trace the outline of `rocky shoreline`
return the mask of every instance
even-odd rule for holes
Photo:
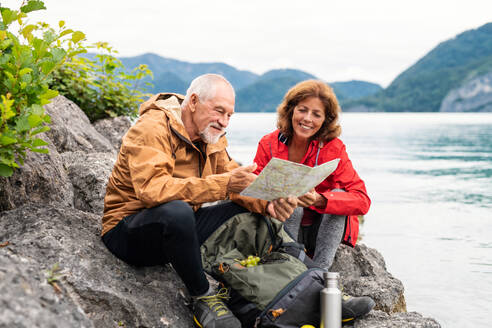
[[[127,117],[102,120],[92,125],[76,104],[59,95],[46,109],[52,119],[51,130],[41,137],[49,142],[50,154],[29,153],[24,166],[8,178],[0,178],[0,327],[193,327],[191,313],[186,304],[184,286],[170,266],[143,268],[129,266],[109,253],[100,240],[100,222],[107,179],[112,169],[123,135],[131,124]],[[377,308],[368,315],[352,324],[355,328],[390,327],[441,327],[437,321],[414,312],[406,312],[403,283],[387,272],[382,254],[360,243],[354,249],[344,246],[339,247],[332,270],[340,272],[345,291],[353,295],[369,295],[375,299]]]

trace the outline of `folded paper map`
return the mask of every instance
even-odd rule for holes
[[[301,164],[276,158],[272,158],[267,165],[258,176],[251,185],[250,185],[240,193],[242,195],[267,200],[272,200],[283,197],[294,196],[300,196],[305,194],[319,184],[337,168],[340,159],[335,159],[315,167],[311,167]]]

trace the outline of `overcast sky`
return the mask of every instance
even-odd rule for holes
[[[413,64],[439,43],[453,37],[466,30],[476,28],[492,20],[492,0],[362,0],[326,1],[254,0],[205,0],[141,1],[113,0],[45,0],[47,10],[37,13],[32,19],[45,21],[53,25],[63,18],[70,28],[81,30],[86,34],[89,41],[107,41],[117,49],[121,56],[131,56],[149,52],[176,59],[193,62],[224,62],[233,66],[260,74],[274,68],[294,68],[303,70],[329,82],[356,79],[378,83],[385,87],[400,73]],[[2,6],[15,7],[19,0],[0,0]]]

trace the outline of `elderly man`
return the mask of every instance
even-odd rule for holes
[[[129,130],[123,139],[119,154],[107,186],[102,223],[102,241],[112,253],[127,263],[138,266],[146,266],[171,263],[189,291],[194,303],[194,320],[201,327],[241,327],[240,323],[210,287],[203,270],[199,247],[222,223],[238,213],[249,211],[271,215],[283,221],[289,217],[297,205],[297,198],[280,199],[270,203],[238,195],[257,177],[252,173],[257,165],[241,167],[230,158],[226,150],[225,130],[234,111],[234,90],[228,81],[220,75],[208,74],[196,78],[191,84],[184,98],[176,94],[157,94],[140,106],[140,118]],[[230,198],[233,202],[201,208],[201,204]]]

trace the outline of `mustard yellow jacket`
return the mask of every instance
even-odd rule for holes
[[[104,202],[104,212],[102,220],[102,236],[114,227],[120,220],[145,208],[150,208],[174,200],[182,200],[190,204],[195,211],[204,203],[228,198],[254,212],[265,213],[267,202],[234,194],[228,195],[226,191],[230,176],[229,172],[239,165],[229,157],[226,149],[227,141],[224,135],[216,144],[207,144],[205,157],[191,141],[182,122],[180,104],[183,100],[183,96],[176,94],[156,94],[140,106],[138,121],[132,126],[124,137],[117,159],[108,182]]]

